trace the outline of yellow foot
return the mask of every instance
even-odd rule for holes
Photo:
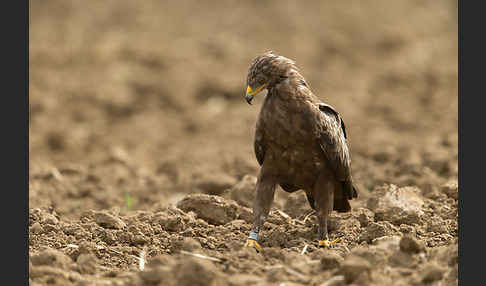
[[[261,252],[262,251],[262,247],[260,246],[256,240],[251,239],[247,239],[247,240],[244,246],[246,247],[250,247],[254,248],[257,252]]]
[[[341,238],[337,238],[337,239],[330,241],[328,239],[322,240],[320,240],[318,241],[319,247],[324,247],[328,249],[332,246],[331,245],[338,243],[341,241]]]

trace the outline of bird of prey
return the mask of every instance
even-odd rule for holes
[[[328,248],[339,240],[329,241],[327,227],[329,214],[334,210],[341,212],[351,211],[349,200],[357,197],[357,189],[353,183],[350,168],[350,156],[346,140],[347,136],[343,119],[336,110],[316,97],[292,60],[269,51],[255,58],[250,65],[247,77],[246,101],[250,104],[253,98],[264,90],[267,91],[256,125],[254,141],[254,149],[258,163],[261,167],[258,175],[255,199],[253,207],[253,225],[245,246],[261,251],[262,247],[258,243],[258,235],[268,215],[277,183],[285,192],[294,192],[301,189],[305,191],[310,206],[315,210],[318,221],[318,246]]]

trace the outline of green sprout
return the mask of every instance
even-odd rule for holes
[[[128,210],[132,209],[133,205],[135,201],[135,199],[131,197],[129,193],[127,192],[126,191],[125,199],[126,207]]]

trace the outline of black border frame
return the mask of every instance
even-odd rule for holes
[[[29,1],[3,1],[1,22],[3,40],[1,45],[2,49],[3,61],[2,99],[7,100],[2,103],[3,111],[0,118],[3,126],[2,147],[3,154],[2,191],[4,202],[2,210],[3,226],[2,245],[6,251],[2,254],[6,265],[0,279],[2,284],[17,285],[29,285],[28,275],[29,247],[28,217],[29,199],[28,195],[29,151],[29,78],[28,72],[29,66]]]
[[[485,177],[480,160],[486,157],[483,150],[486,142],[482,137],[484,119],[480,116],[485,113],[483,106],[480,101],[484,95],[484,78],[483,69],[485,45],[483,40],[484,18],[484,10],[479,6],[477,1],[457,1],[458,5],[458,103],[459,120],[458,125],[459,149],[459,170],[458,229],[459,249],[458,266],[459,284],[466,285],[480,285],[485,283],[477,282],[482,280],[483,265],[484,243],[482,232],[484,225],[484,200],[482,200],[484,186],[480,179]],[[468,39],[468,43],[464,46],[464,39]],[[480,162],[473,162],[474,158]]]

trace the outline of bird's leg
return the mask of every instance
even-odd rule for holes
[[[251,231],[247,240],[244,247],[253,247],[259,252],[263,249],[258,243],[258,238],[259,232],[262,228],[267,218],[272,202],[273,202],[276,185],[275,181],[271,176],[264,173],[264,168],[262,168],[259,175],[257,182],[256,189],[256,194],[253,207],[253,223]]]
[[[313,197],[315,198],[316,213],[318,221],[318,232],[319,238],[318,243],[320,247],[330,248],[331,245],[336,243],[340,241],[340,239],[329,241],[328,234],[328,220],[329,216],[333,209],[335,183],[329,178],[333,178],[332,174],[322,173],[319,177],[314,187]]]

